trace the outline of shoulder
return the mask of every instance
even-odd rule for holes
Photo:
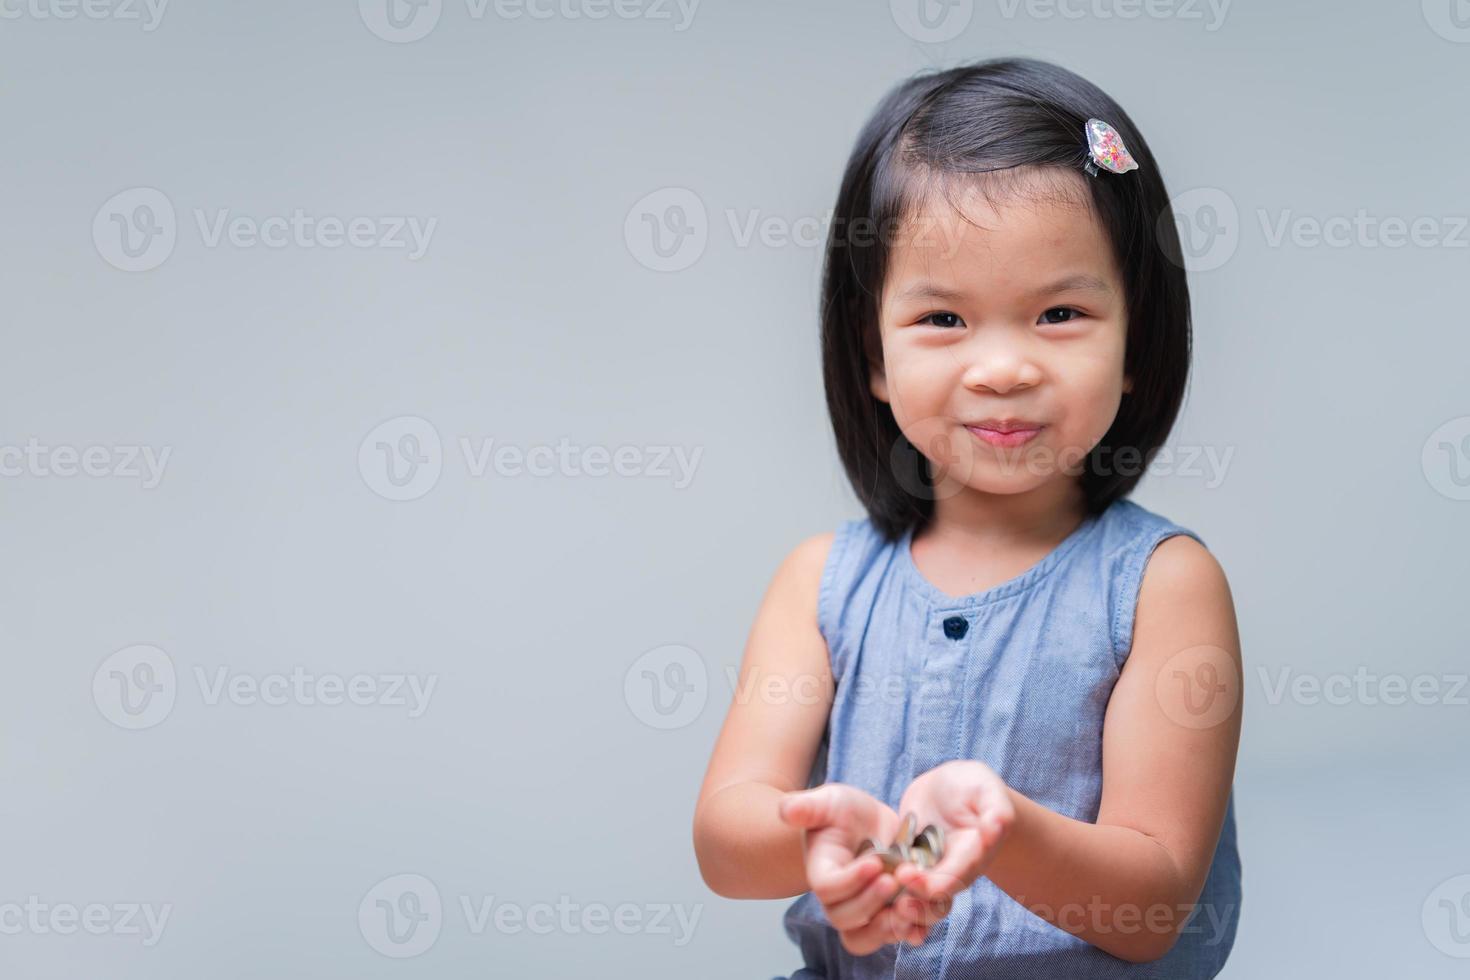
[[[1228,586],[1223,568],[1198,533],[1124,497],[1116,502],[1109,513],[1114,516],[1120,542],[1133,542],[1136,551],[1135,560],[1140,561],[1140,606],[1146,594],[1163,597],[1188,593],[1197,597],[1222,593],[1228,596]]]
[[[1199,541],[1185,534],[1174,534],[1157,543],[1146,563],[1140,583],[1134,632],[1134,652],[1153,659],[1168,658],[1186,649],[1211,647],[1223,652],[1238,665],[1240,660],[1238,631],[1232,595],[1226,573],[1217,558]]]
[[[1103,522],[1103,553],[1110,556],[1108,566],[1116,577],[1114,624],[1116,653],[1120,660],[1127,658],[1137,637],[1161,631],[1171,634],[1195,621],[1210,638],[1199,642],[1216,642],[1234,627],[1230,593],[1224,570],[1198,533],[1126,498],[1116,501],[1105,514]]]
[[[867,517],[843,521],[835,529],[809,536],[799,541],[786,555],[777,571],[773,584],[801,609],[813,614],[823,635],[832,641],[839,632],[839,611],[844,605],[844,594],[854,587],[862,569],[874,562],[882,541]]]
[[[827,531],[803,538],[788,552],[777,571],[777,577],[804,594],[809,593],[812,598],[816,597],[837,533],[836,531]]]
[[[868,517],[858,517],[852,520],[845,520],[835,528],[803,539],[786,556],[781,568],[819,587],[832,567],[876,541],[876,533]]]
[[[801,539],[786,554],[775,571],[772,583],[772,589],[792,598],[801,605],[815,610],[827,567],[843,530],[821,532]]]
[[[1148,605],[1171,602],[1187,602],[1193,605],[1204,601],[1229,603],[1231,597],[1226,573],[1216,558],[1199,540],[1182,533],[1167,537],[1155,547],[1145,567],[1140,588],[1140,611]]]

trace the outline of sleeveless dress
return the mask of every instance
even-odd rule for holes
[[[1011,580],[970,596],[950,597],[926,580],[912,561],[910,532],[886,543],[867,518],[847,521],[836,532],[820,583],[818,623],[828,646],[836,689],[833,705],[808,786],[835,781],[857,786],[896,809],[904,789],[917,776],[949,759],[979,759],[1030,800],[1079,820],[1095,823],[1102,795],[1102,726],[1108,700],[1131,647],[1134,614],[1145,564],[1157,544],[1175,534],[1199,535],[1122,498],[1098,515],[1090,516],[1039,563]],[[985,978],[989,980],[1205,980],[1219,973],[1233,945],[1242,894],[1232,791],[1213,862],[1197,906],[1170,953],[1155,962],[1135,964],[1113,956],[1027,910],[983,876],[955,896],[950,913],[919,947],[894,943],[862,958],[847,953],[811,891],[796,898],[782,916],[785,932],[799,947],[805,963],[789,980]],[[1102,914],[1078,907],[1073,916]]]

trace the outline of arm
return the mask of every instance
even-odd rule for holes
[[[1058,814],[1010,789],[1016,819],[986,873],[999,888],[1043,918],[1119,958],[1140,963],[1160,958],[1172,948],[1184,920],[1203,889],[1223,822],[1233,777],[1241,722],[1241,665],[1237,627],[1228,583],[1213,556],[1194,539],[1175,535],[1156,547],[1141,583],[1132,649],[1110,699],[1104,725],[1103,752],[1104,788],[1095,825]],[[1208,679],[1210,667],[1195,675],[1202,662],[1210,664],[1223,688],[1211,703],[1194,678]]]
[[[821,575],[835,534],[830,532],[804,540],[780,565],[764,597],[748,639],[735,694],[715,746],[696,804],[693,827],[694,846],[703,879],[715,893],[732,898],[780,898],[798,895],[809,890],[803,860],[802,830],[780,819],[779,802],[784,793],[805,788],[829,715],[834,689],[827,647],[816,622]]]

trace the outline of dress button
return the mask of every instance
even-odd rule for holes
[[[966,634],[968,627],[968,623],[965,618],[958,616],[954,616],[944,620],[943,625],[946,636],[953,640],[957,640],[961,638]]]

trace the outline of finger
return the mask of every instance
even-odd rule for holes
[[[844,901],[822,904],[832,925],[840,931],[854,929],[870,921],[889,904],[899,887],[892,875],[887,873],[879,873],[856,895]]]
[[[977,834],[955,834],[946,843],[945,853],[938,864],[929,869],[916,869],[914,874],[900,877],[907,889],[921,899],[929,901],[952,898],[954,894],[976,878],[983,859],[987,856]]]
[[[917,926],[927,929],[945,918],[953,908],[953,899],[943,899],[931,902],[919,899],[912,895],[902,895],[892,904],[892,910],[903,924],[910,927]]]
[[[838,931],[844,947],[855,955],[867,955],[888,944],[905,941],[914,934],[913,927],[900,923],[893,914],[891,909],[883,909],[868,922],[851,929]]]
[[[830,784],[808,790],[787,793],[779,799],[778,814],[783,821],[793,826],[810,829],[834,823],[836,792]]]
[[[843,863],[813,861],[809,855],[807,870],[809,888],[825,908],[854,898],[878,876],[883,867],[881,860],[874,855],[867,855],[860,859]]]
[[[928,939],[932,924],[914,921],[911,917],[904,914],[900,904],[906,900],[902,897],[893,902],[885,911],[892,914],[896,933],[901,936],[903,941],[913,945],[920,945]],[[907,902],[915,902],[913,898],[907,897]]]

